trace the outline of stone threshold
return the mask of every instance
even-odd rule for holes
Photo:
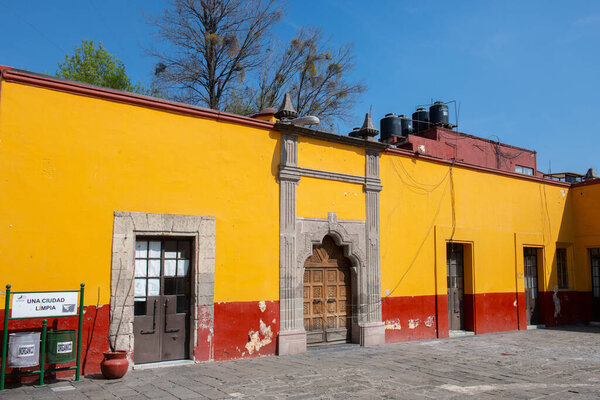
[[[171,367],[189,365],[195,364],[194,360],[186,359],[181,360],[177,360],[165,361],[150,363],[138,364],[134,364],[132,370],[140,370],[151,369]]]
[[[539,324],[535,325],[527,325],[527,330],[531,330],[542,329],[546,328],[546,325],[542,324]]]
[[[460,330],[450,330],[449,333],[449,337],[452,338],[459,337],[474,336],[474,332],[470,331]]]

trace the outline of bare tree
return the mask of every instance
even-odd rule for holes
[[[331,47],[323,37],[320,30],[303,28],[287,45],[282,46],[269,38],[270,30],[282,15],[280,0],[170,0],[171,6],[158,19],[150,21],[158,27],[159,35],[169,45],[170,51],[151,51],[159,60],[155,73],[157,90],[164,96],[191,104],[198,104],[239,114],[248,115],[267,107],[278,106],[285,92],[291,93],[299,115],[316,115],[329,124],[336,120],[348,117],[358,97],[365,89],[363,84],[352,79],[350,74],[354,67],[352,46]]]
[[[257,68],[261,62],[261,57],[268,31],[281,18],[281,10],[276,0],[170,0],[171,8],[166,10],[159,18],[150,21],[157,26],[160,38],[169,44],[172,51],[150,51],[159,61],[155,73],[159,88],[165,95],[179,101],[194,104],[202,104],[214,109],[220,109],[224,97],[232,87],[236,80],[243,80],[245,74]]]
[[[348,75],[354,69],[353,54],[353,47],[349,45],[344,45],[338,48],[332,48],[323,39],[320,30],[313,30],[306,33],[302,32],[296,39],[292,40],[291,47],[297,40],[303,51],[298,68],[292,76],[290,84],[289,91],[295,99],[296,106],[300,115],[316,115],[325,122],[330,122],[335,119],[344,119],[348,117],[358,97],[366,89],[362,83],[351,80]]]
[[[318,29],[302,29],[298,35],[290,41],[288,47],[279,52],[268,49],[264,57],[265,60],[253,85],[237,88],[226,106],[227,110],[235,112],[250,110],[256,111],[268,107],[278,106],[284,94],[290,91],[299,115],[316,115],[326,124],[330,124],[334,121],[348,117],[358,97],[365,89],[364,84],[352,80],[348,75],[354,68],[352,46],[346,45],[336,48],[331,48]]]

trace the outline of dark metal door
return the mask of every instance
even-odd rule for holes
[[[190,306],[191,242],[186,239],[142,239],[136,240],[135,278],[134,291],[134,359],[136,363],[141,363],[181,359],[189,356],[189,314]]]
[[[464,268],[463,245],[459,243],[447,243],[447,277],[449,328],[451,330],[464,330]]]
[[[592,283],[593,321],[600,321],[600,248],[590,248],[589,251],[590,261],[591,267]]]
[[[524,247],[524,267],[525,293],[527,321],[527,325],[534,325],[539,324],[539,320],[540,312],[539,307],[538,284],[538,277],[537,258],[538,248]]]
[[[351,312],[350,308],[351,300],[350,261],[343,256],[342,248],[336,245],[332,238],[326,235],[322,245],[314,247],[312,256],[305,261],[304,284],[304,325],[307,332],[307,343],[312,344],[326,342],[347,342],[350,338]]]

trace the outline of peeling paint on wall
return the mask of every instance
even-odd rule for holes
[[[553,292],[554,312],[554,318],[555,318],[559,315],[561,310],[561,306],[560,301],[558,297],[558,286],[555,286]]]
[[[392,320],[386,320],[385,323],[385,330],[400,330],[401,328],[401,324],[399,319],[396,319]]]
[[[424,322],[424,323],[426,327],[432,327],[435,321],[435,316],[433,315],[428,316]]]
[[[422,321],[421,320],[417,318],[418,319],[409,319],[408,324],[409,329],[414,329],[418,327]]]
[[[253,354],[255,351],[259,351],[261,347],[270,344],[272,341],[273,334],[270,326],[267,326],[261,319],[259,331],[255,331],[251,330],[249,333],[249,342],[245,346],[249,354]]]
[[[259,304],[259,308],[261,312],[264,312],[266,309],[266,305],[265,301],[260,301]]]
[[[513,306],[516,307],[517,307],[517,300],[515,299],[514,303],[513,301]]]

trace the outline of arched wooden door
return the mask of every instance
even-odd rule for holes
[[[346,342],[350,340],[351,326],[351,291],[350,260],[344,257],[342,248],[336,245],[331,237],[325,236],[321,245],[314,246],[313,253],[304,263],[304,288],[303,292],[304,304],[304,326],[307,333],[307,344],[314,344],[328,342]]]

